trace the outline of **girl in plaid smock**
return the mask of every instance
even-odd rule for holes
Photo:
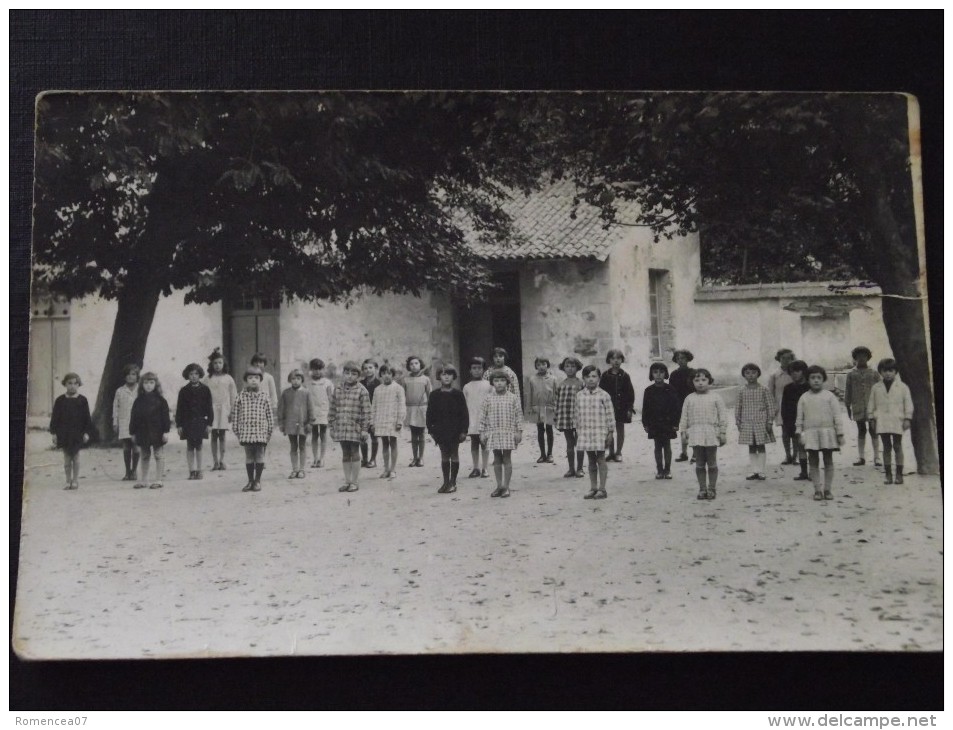
[[[599,387],[601,372],[595,365],[587,365],[582,372],[585,387],[577,392],[573,414],[573,420],[577,435],[576,448],[587,453],[591,488],[585,499],[606,499],[607,463],[604,451],[610,446],[615,426],[615,419],[611,396]]]
[[[577,477],[581,478],[585,475],[583,469],[584,450],[576,449],[577,436],[573,420],[573,413],[576,394],[584,387],[582,381],[575,376],[582,368],[582,364],[576,357],[566,357],[558,367],[566,374],[566,378],[557,386],[556,395],[555,418],[555,427],[565,435],[569,470],[564,474],[564,478]]]
[[[835,396],[822,385],[827,379],[826,371],[821,366],[813,365],[807,369],[807,377],[810,390],[802,395],[797,404],[796,431],[808,455],[810,474],[815,489],[814,500],[834,499],[831,490],[833,476],[833,450],[839,450],[844,441],[839,402]],[[819,453],[823,453],[824,471],[823,491],[821,487],[819,469]]]
[[[264,466],[264,457],[267,444],[271,437],[275,423],[275,415],[269,395],[261,389],[263,372],[258,368],[248,367],[243,376],[244,388],[237,398],[230,416],[234,432],[245,451],[246,471],[249,479],[242,491],[260,491],[260,481]]]
[[[360,444],[367,438],[371,417],[371,406],[370,397],[366,388],[358,382],[362,369],[353,361],[348,361],[342,366],[343,380],[335,388],[332,396],[328,418],[332,439],[340,443],[342,450],[342,462],[346,483],[338,490],[342,492],[357,492],[361,467],[360,458]]]
[[[739,443],[749,446],[749,466],[751,470],[747,480],[765,480],[766,444],[775,442],[772,425],[777,411],[775,400],[769,390],[757,382],[761,374],[760,366],[749,362],[742,367],[742,376],[747,383],[740,391],[735,413],[736,425],[739,432]]]
[[[715,499],[718,473],[717,458],[717,447],[726,444],[727,416],[727,409],[721,397],[708,391],[714,380],[706,368],[699,368],[694,371],[693,382],[696,392],[687,396],[683,403],[679,427],[679,431],[686,435],[688,444],[692,446],[696,465],[696,476],[699,486],[698,499]],[[706,487],[706,467],[708,483]]]
[[[848,417],[857,423],[857,438],[858,460],[852,465],[859,466],[865,465],[866,436],[870,426],[871,440],[875,466],[880,466],[880,450],[875,427],[870,421],[867,408],[871,391],[874,385],[881,381],[880,374],[867,365],[872,356],[870,349],[864,346],[853,348],[851,356],[856,366],[847,373],[844,399]]]
[[[134,364],[127,364],[123,369],[124,385],[119,387],[115,394],[113,406],[113,429],[123,446],[123,456],[126,473],[122,481],[135,481],[137,476],[139,457],[139,452],[129,431],[129,425],[132,407],[138,393],[139,367]]]
[[[522,435],[522,410],[519,397],[508,391],[508,378],[505,372],[496,369],[490,373],[489,380],[494,389],[484,400],[481,412],[479,431],[481,443],[487,448],[492,450],[494,455],[493,465],[497,486],[490,497],[506,497],[510,496],[509,485],[512,474],[511,451],[519,445]]]
[[[492,372],[498,371],[503,373],[507,379],[507,390],[521,399],[519,380],[516,374],[510,367],[505,364],[508,357],[507,351],[501,347],[495,347],[492,353],[493,369],[484,374],[484,379],[490,381],[490,376]]]
[[[406,403],[404,389],[398,384],[393,382],[394,368],[385,362],[378,371],[381,382],[376,388],[371,407],[372,411],[371,424],[374,435],[381,439],[384,468],[381,478],[391,478],[396,475],[397,439],[406,416]]]

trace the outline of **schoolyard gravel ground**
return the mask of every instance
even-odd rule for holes
[[[884,486],[882,470],[850,466],[856,457],[852,438],[835,460],[834,501],[815,503],[810,483],[793,481],[797,467],[781,467],[780,443],[769,449],[769,480],[746,482],[747,454],[730,429],[728,446],[718,451],[721,471],[717,501],[697,502],[693,466],[676,462],[672,481],[657,481],[649,443],[636,423],[629,427],[623,463],[610,465],[607,501],[583,501],[589,479],[565,479],[564,445],[557,437],[555,464],[538,464],[534,426],[529,424],[515,457],[511,498],[490,499],[493,479],[468,479],[469,449],[465,444],[458,492],[441,496],[438,450],[428,442],[424,468],[408,468],[409,442],[402,442],[396,479],[380,480],[380,469],[364,469],[359,493],[341,494],[340,451],[329,448],[324,469],[309,469],[304,480],[289,480],[286,441],[273,438],[261,493],[245,493],[241,450],[231,440],[227,472],[206,472],[204,481],[186,481],[184,445],[172,438],[164,490],[134,490],[124,481],[120,449],[85,450],[79,491],[62,491],[61,454],[50,449],[48,433],[31,430],[27,435],[22,533],[13,641],[19,655],[31,658],[133,658],[487,652],[839,650],[935,651],[942,649],[942,504],[939,478],[910,475],[903,486]]]

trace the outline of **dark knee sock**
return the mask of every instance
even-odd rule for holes
[[[260,481],[262,473],[264,469],[264,463],[259,463],[254,464],[255,476],[255,481]]]
[[[664,472],[666,473],[670,472],[671,467],[672,455],[671,444],[667,441],[663,444]]]
[[[367,462],[368,452],[368,445],[366,441],[362,441],[360,444],[361,462]]]
[[[663,459],[663,448],[660,442],[657,440],[655,440],[654,455],[658,474],[664,472]]]
[[[585,452],[580,450],[576,451],[578,465],[576,470],[577,472],[583,468],[584,462]]]
[[[706,490],[706,471],[704,465],[700,468],[696,465],[696,477],[699,486],[701,490]]]
[[[708,466],[708,488],[713,491],[716,487],[718,475],[718,467],[714,466]]]
[[[377,437],[371,440],[371,448],[370,461],[376,462],[376,458],[378,453],[379,446]]]
[[[255,466],[253,463],[246,463],[246,470],[249,481],[254,481]]]
[[[443,476],[444,483],[448,483],[450,478],[450,461],[441,461],[441,468]]]
[[[547,449],[546,453],[547,457],[551,457],[552,453],[554,441],[554,432],[552,426],[546,426],[546,435]]]
[[[538,422],[537,427],[537,436],[538,444],[541,456],[545,456],[545,443],[544,439],[545,433],[544,428],[544,424]]]

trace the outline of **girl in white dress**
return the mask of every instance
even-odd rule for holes
[[[220,348],[216,347],[208,357],[208,373],[204,381],[212,395],[213,419],[211,427],[211,449],[214,463],[212,470],[225,470],[224,458],[225,450],[225,437],[229,424],[230,416],[238,395],[237,387],[233,378],[228,372],[227,362],[221,352]]]
[[[795,434],[807,452],[809,464],[809,471],[815,489],[814,498],[817,501],[833,499],[831,488],[833,479],[833,451],[840,449],[844,442],[843,427],[840,415],[840,405],[833,393],[823,387],[827,377],[826,371],[821,366],[813,365],[807,369],[807,379],[810,390],[802,395],[798,401]],[[823,489],[820,481],[819,454],[823,454],[824,472]]]

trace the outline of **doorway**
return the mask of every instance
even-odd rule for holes
[[[240,388],[242,375],[250,363],[251,357],[260,351],[267,359],[265,370],[274,376],[279,393],[281,391],[279,335],[279,320],[281,297],[277,295],[262,297],[243,294],[227,301],[224,310],[227,348],[225,353],[237,383]]]
[[[488,367],[492,367],[492,352],[494,347],[503,347],[508,353],[507,364],[516,374],[519,379],[521,394],[523,390],[521,318],[519,272],[500,272],[493,275],[493,280],[500,288],[493,292],[489,299],[469,307],[458,306],[456,313],[458,336],[458,350],[460,357],[461,383],[469,381],[468,361],[478,355],[486,360]]]

